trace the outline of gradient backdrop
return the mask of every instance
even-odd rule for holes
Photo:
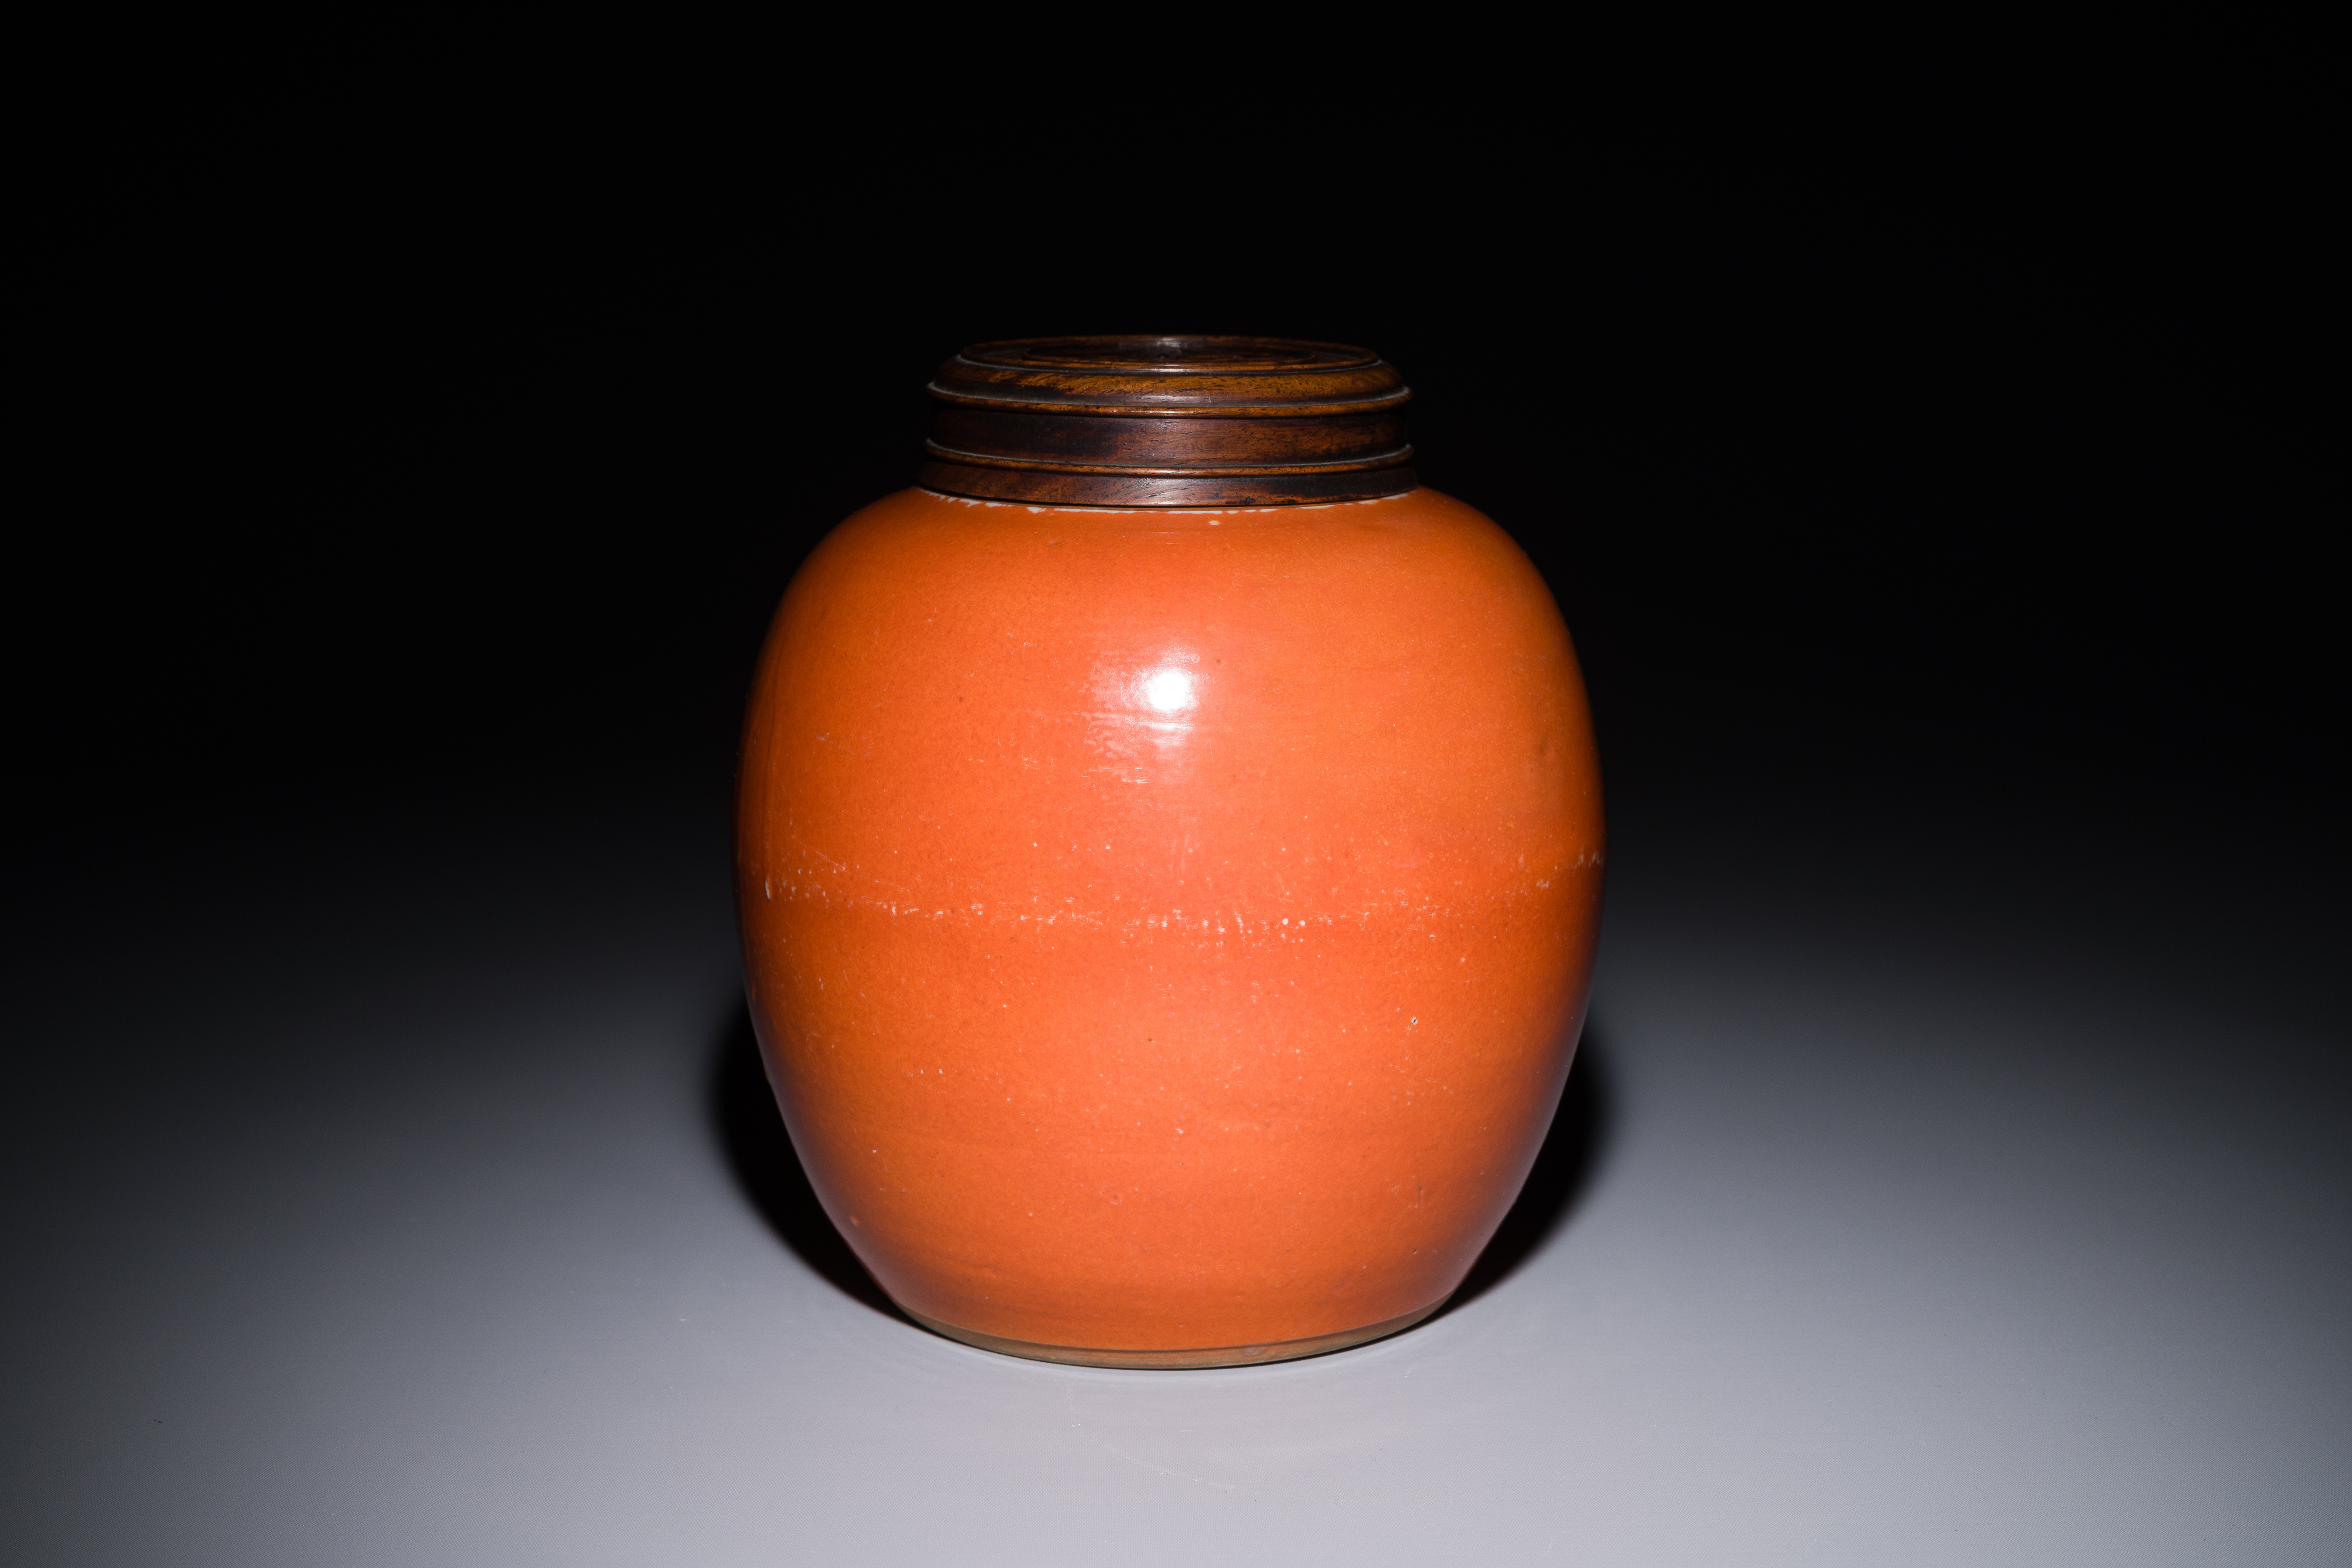
[[[26,1563],[2336,1563],[2352,1552],[2352,1142],[2347,1135],[2341,405],[2320,395],[2322,226],[2293,102],[2256,119],[1989,117],[1766,130],[1739,118],[1582,126],[1479,119],[1408,135],[1369,174],[1332,155],[1209,182],[1053,147],[1013,157],[978,202],[917,171],[960,146],[944,120],[881,158],[789,138],[720,104],[651,133],[628,116],[453,132],[425,115],[326,138],[265,113],[203,118],[61,206],[8,595],[16,805],[7,821],[0,1558]],[[1427,1327],[1358,1352],[1265,1370],[1124,1374],[1003,1361],[927,1335],[889,1312],[817,1214],[761,1082],[739,994],[726,859],[734,726],[768,610],[826,527],[912,475],[936,362],[982,338],[1132,329],[1259,332],[1370,343],[1407,370],[1422,478],[1494,515],[1545,572],[1587,663],[1612,797],[1612,886],[1593,1022],[1538,1176],[1462,1297]]]

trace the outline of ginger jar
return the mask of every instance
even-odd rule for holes
[[[967,1343],[1016,1355],[1105,1366],[1183,1367],[1267,1362],[1339,1349],[1409,1328],[1446,1301],[1517,1197],[1560,1097],[1588,997],[1602,882],[1601,795],[1586,698],[1568,632],[1543,581],[1507,535],[1476,510],[1414,481],[1399,372],[1370,352],[1323,343],[1213,337],[1100,337],[982,343],[950,359],[933,382],[934,427],[916,484],[849,517],[807,558],[781,603],[759,665],[740,753],[736,862],[747,993],[775,1097],[819,1199],[879,1286],[918,1323]]]

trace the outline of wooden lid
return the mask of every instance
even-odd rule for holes
[[[1371,499],[1414,489],[1402,410],[1411,395],[1399,371],[1365,349],[1291,340],[1218,336],[1088,336],[1008,341],[973,345],[943,364],[928,389],[935,402],[919,486],[955,495],[1035,503],[1136,507],[1273,505]]]

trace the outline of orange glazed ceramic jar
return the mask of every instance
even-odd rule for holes
[[[917,1321],[967,1343],[1030,1357],[1112,1366],[1210,1366],[1314,1354],[1397,1331],[1444,1304],[1514,1202],[1559,1100],[1588,995],[1602,880],[1601,800],[1586,700],[1569,636],[1545,584],[1507,535],[1475,509],[1414,483],[1395,369],[1358,349],[1260,339],[1042,340],[974,346],[942,367],[920,482],[848,518],[811,555],[782,600],[761,660],[741,752],[737,857],[748,994],[776,1098],[817,1195],[878,1284]]]

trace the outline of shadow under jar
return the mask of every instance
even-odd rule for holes
[[[1598,770],[1583,686],[1567,631],[1543,582],[1508,536],[1475,509],[1414,483],[1395,368],[1343,345],[1220,337],[1090,337],[977,344],[942,366],[919,483],[849,517],[810,555],[782,602],[761,657],[744,734],[737,829],[738,889],[750,1005],[778,1103],[819,1198],[878,1285],[918,1322],[963,1342],[1020,1356],[1112,1367],[1217,1366],[1312,1355],[1397,1332],[1433,1313],[1458,1286],[1520,1189],[1560,1097],[1588,997],[1601,896],[1603,840]]]

